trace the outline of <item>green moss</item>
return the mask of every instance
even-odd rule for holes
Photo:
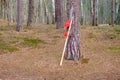
[[[6,43],[2,42],[0,42],[0,50],[6,51],[13,52],[18,50],[18,48],[12,46]]]
[[[116,37],[116,35],[111,35],[110,34],[109,39],[115,39]]]
[[[116,32],[116,34],[120,34],[120,30],[115,30]]]
[[[24,38],[24,40],[23,44],[30,47],[37,47],[39,43],[40,45],[40,43],[44,44],[46,42],[43,40],[30,38]]]
[[[3,33],[0,33],[0,37],[2,34]]]
[[[120,47],[112,46],[108,47],[109,50],[120,50]]]
[[[30,30],[26,29],[25,28],[24,32],[28,32]]]
[[[54,38],[60,38],[60,36],[54,36]]]
[[[82,61],[82,63],[88,63],[89,59],[90,58],[83,58]]]
[[[88,34],[88,38],[92,39],[90,38],[96,38],[96,35],[92,33],[90,33]]]

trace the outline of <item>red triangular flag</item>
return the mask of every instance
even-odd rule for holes
[[[70,26],[71,20],[69,20],[64,24],[64,28],[68,28]]]
[[[67,31],[64,33],[64,37],[67,38],[68,36],[69,31]]]

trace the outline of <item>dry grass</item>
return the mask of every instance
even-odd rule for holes
[[[0,39],[1,43],[5,42],[7,46],[11,46],[16,48],[20,50],[10,52],[9,49],[7,52],[3,52],[1,47],[0,54],[0,79],[5,80],[119,80],[120,78],[120,49],[120,36],[119,32],[120,28],[116,26],[117,27],[91,27],[89,26],[81,29],[81,54],[84,56],[82,60],[80,60],[78,64],[74,63],[74,61],[64,60],[62,68],[61,66],[60,68],[59,64],[63,47],[65,39],[63,36],[65,30],[63,29],[56,30],[54,25],[37,24],[32,27],[33,28],[28,28],[26,27],[24,31],[20,32],[16,32],[14,26],[9,30],[4,21],[4,24],[2,24],[2,30],[0,26]],[[111,35],[115,36],[111,40]]]

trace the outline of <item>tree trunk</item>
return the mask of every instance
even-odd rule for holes
[[[79,4],[79,0],[69,0],[68,3],[68,9],[67,7],[68,10],[67,11],[68,19],[72,19],[73,22],[72,23],[70,34],[68,41],[66,50],[66,54],[65,58],[67,59],[71,59],[77,61],[79,60],[80,56],[80,32],[79,34],[80,28],[80,13],[79,9],[80,11],[79,7],[80,8]]]
[[[31,26],[32,22],[33,24],[34,16],[34,0],[29,0],[29,4],[28,17],[27,26]]]
[[[114,15],[115,17],[114,10],[114,0],[112,0],[112,11],[111,9],[112,14],[111,18],[112,26],[114,26]]]
[[[97,0],[93,0],[93,24],[91,25],[96,26],[97,26],[97,8],[96,10],[97,6]]]
[[[55,15],[56,27],[57,29],[62,28],[62,11],[61,13],[62,9],[61,11],[62,7],[61,4],[61,0],[55,0]]]
[[[23,13],[22,10],[22,0],[17,0],[17,25],[16,29],[17,31],[21,31],[23,29],[22,20],[23,16],[22,18],[23,15],[21,14]]]
[[[116,24],[120,24],[120,2],[119,0],[119,4],[117,16],[115,23],[116,21]]]

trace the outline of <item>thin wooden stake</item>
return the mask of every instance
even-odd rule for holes
[[[70,32],[72,23],[72,20],[71,20],[69,29],[68,30],[68,35],[65,42],[62,55],[60,63],[60,66],[62,66],[64,56],[67,44]]]

